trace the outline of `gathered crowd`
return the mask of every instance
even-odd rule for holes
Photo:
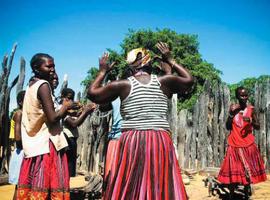
[[[59,83],[53,56],[43,53],[38,53],[33,56],[30,63],[33,74],[25,91],[21,91],[17,96],[18,109],[13,113],[11,121],[10,136],[16,143],[16,147],[12,154],[9,170],[9,182],[16,185],[14,199],[22,200],[49,199],[65,200],[70,199],[69,187],[70,177],[76,176],[77,141],[79,135],[78,128],[84,121],[97,107],[102,111],[112,110],[112,123],[111,130],[107,135],[109,140],[105,159],[102,196],[103,200],[134,199],[147,199],[184,200],[189,199],[182,180],[180,168],[171,138],[171,132],[167,116],[168,110],[168,102],[174,94],[185,94],[191,91],[195,82],[190,72],[173,58],[169,47],[166,43],[160,42],[155,45],[160,53],[159,57],[161,73],[155,74],[153,68],[153,60],[157,59],[152,57],[149,49],[141,48],[134,49],[126,54],[126,67],[124,77],[117,76],[105,81],[108,73],[115,67],[116,63],[110,61],[108,53],[104,53],[99,60],[99,72],[87,89],[87,97],[92,103],[84,104],[74,101],[75,93],[71,88],[63,88],[60,96],[56,97],[54,92]],[[238,87],[235,92],[238,103],[232,104],[229,110],[226,127],[230,133],[227,140],[228,144],[225,157],[218,176],[218,181],[229,187],[232,195],[237,185],[244,185],[246,191],[250,191],[250,185],[265,181],[267,180],[264,164],[253,135],[253,129],[261,129],[254,106],[248,104],[248,90],[243,87]]]

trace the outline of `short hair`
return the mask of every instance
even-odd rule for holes
[[[242,90],[246,90],[247,92],[247,90],[244,86],[240,86],[236,88],[235,91],[235,97],[238,98],[239,96],[239,92]]]
[[[49,59],[54,60],[54,58],[48,54],[42,53],[39,53],[35,54],[32,58],[30,62],[30,67],[31,65],[32,70],[37,69],[44,63],[44,58],[45,58]]]
[[[23,91],[20,91],[17,95],[16,99],[18,104],[21,102],[23,102],[25,94],[25,90],[21,90]]]
[[[74,99],[75,95],[74,89],[73,91],[71,88],[64,88],[61,93],[61,97],[67,97],[68,94],[71,94],[72,95],[72,99]]]

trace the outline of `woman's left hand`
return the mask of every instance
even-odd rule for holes
[[[159,50],[161,52],[162,56],[163,59],[167,60],[171,58],[171,52],[167,43],[162,42],[158,42],[156,45],[156,46]]]

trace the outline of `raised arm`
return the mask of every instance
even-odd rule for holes
[[[98,104],[105,104],[110,102],[116,99],[118,96],[123,97],[129,90],[129,84],[127,80],[113,81],[102,87],[102,83],[106,75],[106,73],[110,71],[114,64],[113,62],[110,66],[108,63],[108,59],[109,57],[108,53],[105,53],[99,60],[99,71],[97,77],[89,87],[88,89],[87,96],[90,100]]]
[[[181,64],[176,63],[176,62],[171,56],[171,54],[167,44],[165,43],[160,42],[156,45],[162,54],[163,61],[170,65],[173,70],[178,74],[178,76],[172,75],[168,75],[170,74],[160,77],[159,79],[162,85],[164,85],[170,92],[171,93],[183,93],[190,88],[193,84],[193,78],[186,68],[185,69]]]

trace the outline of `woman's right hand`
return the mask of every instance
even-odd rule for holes
[[[99,67],[100,71],[104,71],[106,72],[110,71],[115,64],[115,62],[113,62],[110,64],[108,64],[109,57],[109,53],[105,52],[99,60]]]

